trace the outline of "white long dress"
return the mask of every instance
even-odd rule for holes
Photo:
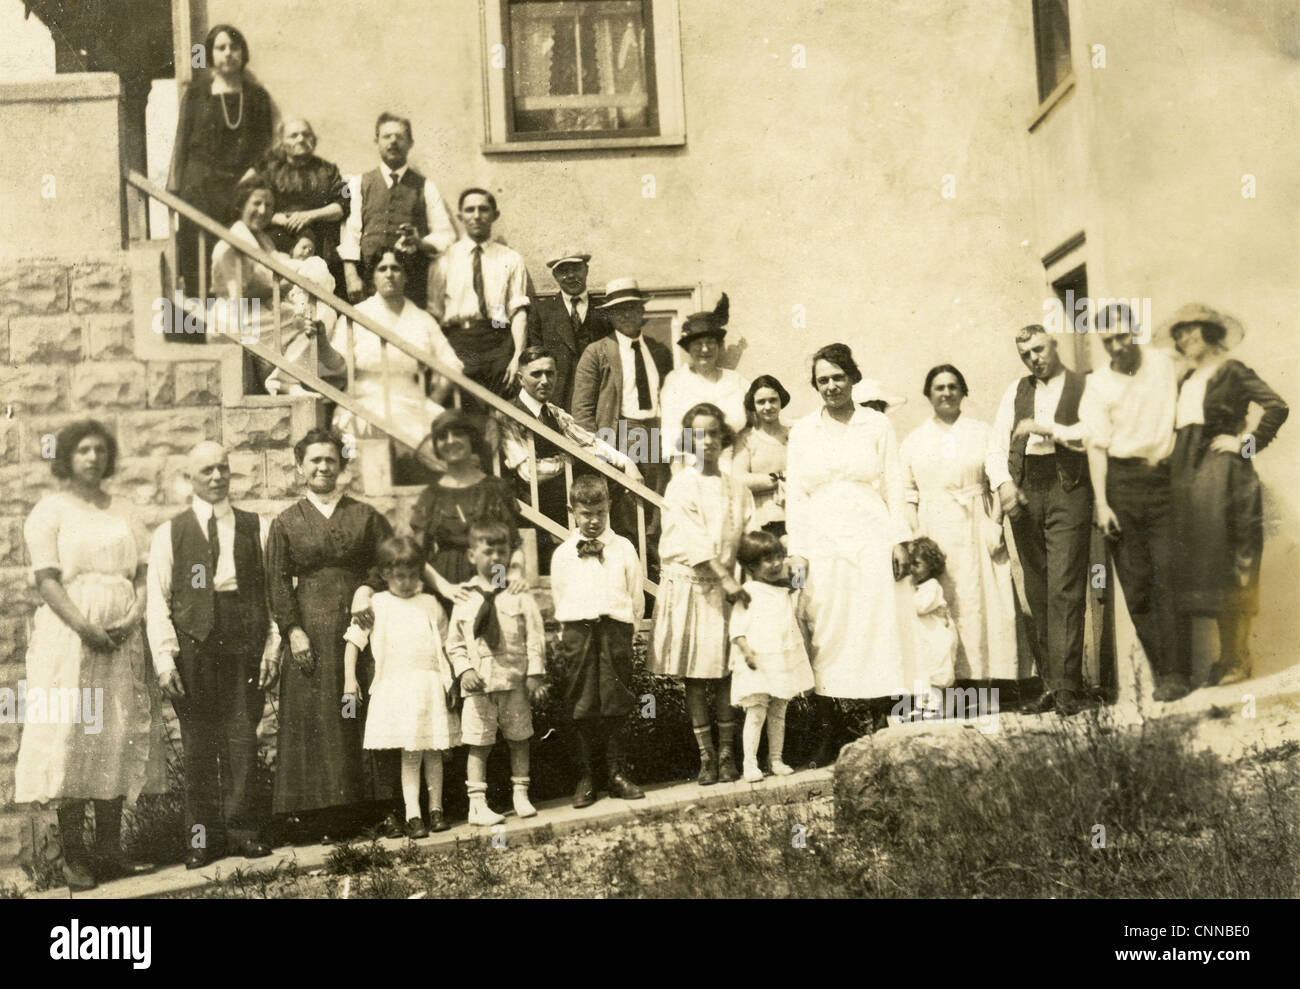
[[[92,652],[46,603],[36,611],[26,659],[27,707],[15,775],[14,802],[43,802],[55,799],[112,799],[123,795],[132,803],[143,792],[161,792],[164,788],[166,737],[161,733],[160,700],[146,657],[141,623],[113,652]],[[132,579],[139,565],[147,560],[149,541],[141,522],[116,498],[103,510],[61,490],[42,499],[27,518],[23,531],[34,571],[56,568],[69,599],[88,620],[104,628],[126,617],[136,599]],[[71,704],[74,690],[79,704]]]
[[[361,327],[352,327],[355,362],[355,375],[352,393],[368,411],[391,420],[413,435],[423,437],[428,431],[430,423],[445,409],[426,395],[419,362],[395,347],[384,343],[377,335]],[[404,300],[400,314],[395,319],[381,297],[374,295],[357,305],[357,309],[414,346],[430,353],[441,362],[458,371],[463,370],[463,364],[433,318],[409,300]],[[340,406],[335,415],[334,428],[359,438],[383,438],[384,434]],[[341,353],[346,353],[347,320],[340,319],[332,340],[333,347]],[[385,350],[387,354],[388,402],[384,398]]]
[[[988,512],[984,462],[990,426],[962,415],[951,426],[931,418],[907,436],[900,448],[907,500],[918,506],[919,534],[933,539],[946,554],[946,573],[939,579],[960,639],[955,675],[961,679],[1020,679],[1031,674],[1021,669],[1017,651],[1014,596],[1009,558],[1004,548],[995,554],[989,552],[989,534],[997,529]]]
[[[893,580],[892,550],[911,536],[903,511],[904,493],[896,436],[886,416],[859,406],[848,423],[837,423],[823,408],[793,425],[788,448],[786,515],[790,553],[809,560],[807,616],[813,627],[813,668],[817,694],[839,698],[869,698],[899,696],[910,691],[914,680],[911,626],[914,616],[910,582]]]
[[[669,373],[662,384],[660,395],[662,448],[665,462],[683,458],[676,450],[682,431],[682,419],[694,405],[706,402],[716,405],[722,412],[729,427],[737,435],[745,428],[747,421],[743,400],[750,383],[735,370],[722,367],[718,381],[709,381],[683,365]],[[693,456],[687,456],[683,462],[689,465],[693,462]]]

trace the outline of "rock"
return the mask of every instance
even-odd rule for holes
[[[38,501],[47,494],[58,490],[58,481],[53,476],[48,462],[38,462],[9,467],[0,467],[0,516],[15,516],[26,517]]]
[[[9,865],[24,859],[30,853],[29,840],[30,829],[28,815],[19,813],[0,814],[0,864]]]
[[[274,447],[285,448],[291,446],[291,410],[288,406],[265,408],[228,408],[223,410],[222,430],[223,442],[228,450],[261,450]]]
[[[220,364],[214,361],[198,361],[194,362],[151,362],[148,366],[148,407],[153,408],[169,408],[179,406],[212,405],[219,404],[221,395]]]
[[[21,446],[20,433],[20,421],[16,419],[6,419],[0,418],[0,466],[7,466],[19,463]],[[1,417],[4,409],[0,409]]]
[[[24,667],[27,637],[27,618],[19,615],[6,613],[0,616],[0,686],[14,682],[22,674]]]
[[[10,363],[15,364],[75,362],[81,360],[84,335],[84,319],[76,315],[65,313],[59,315],[15,316],[9,320]]]
[[[128,314],[104,314],[85,317],[88,334],[87,355],[90,360],[114,360],[135,358],[133,318]]]
[[[0,411],[7,416],[11,404],[15,415],[68,409],[69,398],[68,369],[62,366],[56,365],[29,364],[21,366],[0,368],[0,396],[4,396],[5,409]]]
[[[89,416],[84,412],[62,412],[33,415],[23,419],[23,444],[21,450],[22,461],[29,463],[40,462],[48,470],[57,450],[57,436],[60,431],[72,423],[85,421]],[[121,453],[116,417],[111,415],[96,415],[96,419],[100,422],[119,440],[119,456]]]
[[[119,457],[116,473],[105,482],[104,488],[116,497],[121,497],[138,506],[148,505],[164,500],[164,490],[159,460],[146,457]]]
[[[265,483],[265,468],[264,457],[260,452],[244,451],[234,451],[229,453],[231,472],[229,495],[232,501],[240,502],[250,498],[261,498]]]
[[[277,499],[286,498],[297,498],[302,490],[292,449],[273,449],[266,451],[265,490],[264,497]]]
[[[0,567],[23,566],[24,560],[23,518],[16,516],[0,517]]]
[[[87,363],[79,365],[72,370],[72,396],[76,407],[91,410],[144,408],[146,396],[145,365],[131,360],[113,362]]]
[[[0,315],[32,315],[64,312],[68,311],[69,287],[68,269],[60,265],[37,262],[18,261],[0,265]]]
[[[117,262],[89,262],[76,264],[72,267],[70,282],[70,309],[75,313],[100,312],[131,312],[131,277],[129,265]]]
[[[158,410],[124,413],[119,418],[118,442],[123,455],[156,457],[187,454],[194,445],[205,440],[219,440],[220,434],[217,411],[213,409],[177,409],[169,411]]]

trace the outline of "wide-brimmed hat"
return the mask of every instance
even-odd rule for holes
[[[884,390],[879,380],[864,378],[852,387],[852,401],[857,405],[864,405],[868,402],[875,401],[885,401],[887,410],[906,404],[907,398],[903,396],[887,394]]]
[[[633,278],[618,278],[607,283],[603,302],[595,308],[600,309],[607,309],[618,305],[630,303],[639,303],[644,304],[648,298],[640,289],[637,280]]]
[[[1170,320],[1160,326],[1153,335],[1152,344],[1171,348],[1175,346],[1174,331],[1181,326],[1200,324],[1216,325],[1224,331],[1224,337],[1220,344],[1226,349],[1231,349],[1241,342],[1244,337],[1244,329],[1239,321],[1204,304],[1198,303],[1191,303],[1181,307]]]
[[[699,312],[689,315],[683,322],[676,343],[684,349],[689,349],[689,344],[695,339],[709,335],[720,341],[726,336],[725,327],[729,317],[729,299],[724,291],[712,312]]]
[[[561,254],[555,258],[545,262],[548,268],[553,271],[559,265],[565,263],[588,263],[592,256],[590,253],[575,249],[571,249]]]

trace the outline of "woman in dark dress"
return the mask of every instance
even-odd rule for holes
[[[1208,684],[1236,683],[1251,676],[1249,641],[1251,619],[1258,611],[1259,579],[1263,542],[1262,491],[1252,458],[1271,442],[1290,412],[1286,403],[1246,365],[1225,355],[1244,335],[1239,322],[1198,303],[1183,307],[1161,335],[1193,366],[1180,380],[1176,416],[1176,444],[1171,459],[1175,537],[1175,603],[1180,625],[1180,652],[1190,657],[1192,618],[1215,617],[1219,628],[1220,657],[1209,673]],[[1244,433],[1248,408],[1253,402],[1264,411],[1252,433]]]
[[[336,289],[342,289],[342,266],[337,256],[340,228],[346,213],[345,185],[338,166],[314,155],[317,139],[311,124],[304,119],[287,119],[280,125],[280,143],[257,165],[257,171],[275,192],[276,208],[268,230],[278,250],[289,254],[302,234],[310,234],[315,242],[317,254],[326,261],[337,282]]]
[[[245,75],[250,53],[242,33],[228,24],[215,25],[205,38],[205,54],[210,73],[195,78],[181,98],[169,190],[221,224],[231,222],[231,201],[239,179],[265,155],[272,138],[271,100],[266,90]],[[188,296],[198,295],[199,258],[197,228],[182,217],[178,237],[180,273]],[[176,334],[172,339],[203,342],[202,334]]]
[[[429,565],[425,571],[444,604],[455,598],[456,585],[473,577],[474,571],[467,557],[469,526],[476,520],[486,518],[505,522],[511,532],[512,556],[506,577],[511,590],[523,591],[527,589],[518,529],[522,523],[510,483],[483,470],[481,456],[485,444],[478,418],[457,410],[448,410],[432,422],[431,437],[436,455],[447,467],[421,494],[412,512],[411,525],[415,538],[421,545]]]
[[[268,534],[267,559],[271,612],[293,661],[283,662],[279,704],[278,766],[275,785],[274,812],[298,815],[335,808],[322,824],[329,834],[347,823],[342,808],[390,795],[372,791],[362,752],[363,717],[358,709],[350,718],[341,705],[344,679],[344,635],[349,623],[353,594],[374,570],[378,546],[393,533],[388,521],[374,509],[336,490],[343,463],[342,442],[337,434],[314,428],[294,448],[299,470],[306,479],[308,494],[273,520]]]

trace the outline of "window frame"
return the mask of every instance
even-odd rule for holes
[[[625,136],[603,133],[599,136],[582,136],[597,132],[565,132],[568,136],[545,132],[536,135],[514,131],[512,74],[514,61],[509,39],[509,0],[480,0],[481,56],[484,99],[484,140],[480,150],[485,154],[569,150],[611,150],[684,145],[686,140],[678,0],[643,0],[650,16],[648,49],[652,54],[654,71],[647,83],[647,94],[657,126],[657,134],[641,128]]]
[[[1039,106],[1052,100],[1074,76],[1073,41],[1069,4],[1068,0],[1059,0],[1065,4],[1065,41],[1064,53],[1068,64],[1065,72],[1048,87],[1044,86],[1045,80],[1044,67],[1048,62],[1043,41],[1049,36],[1049,27],[1040,13],[1044,8],[1044,0],[1031,0],[1032,29],[1035,60],[1035,73]]]

